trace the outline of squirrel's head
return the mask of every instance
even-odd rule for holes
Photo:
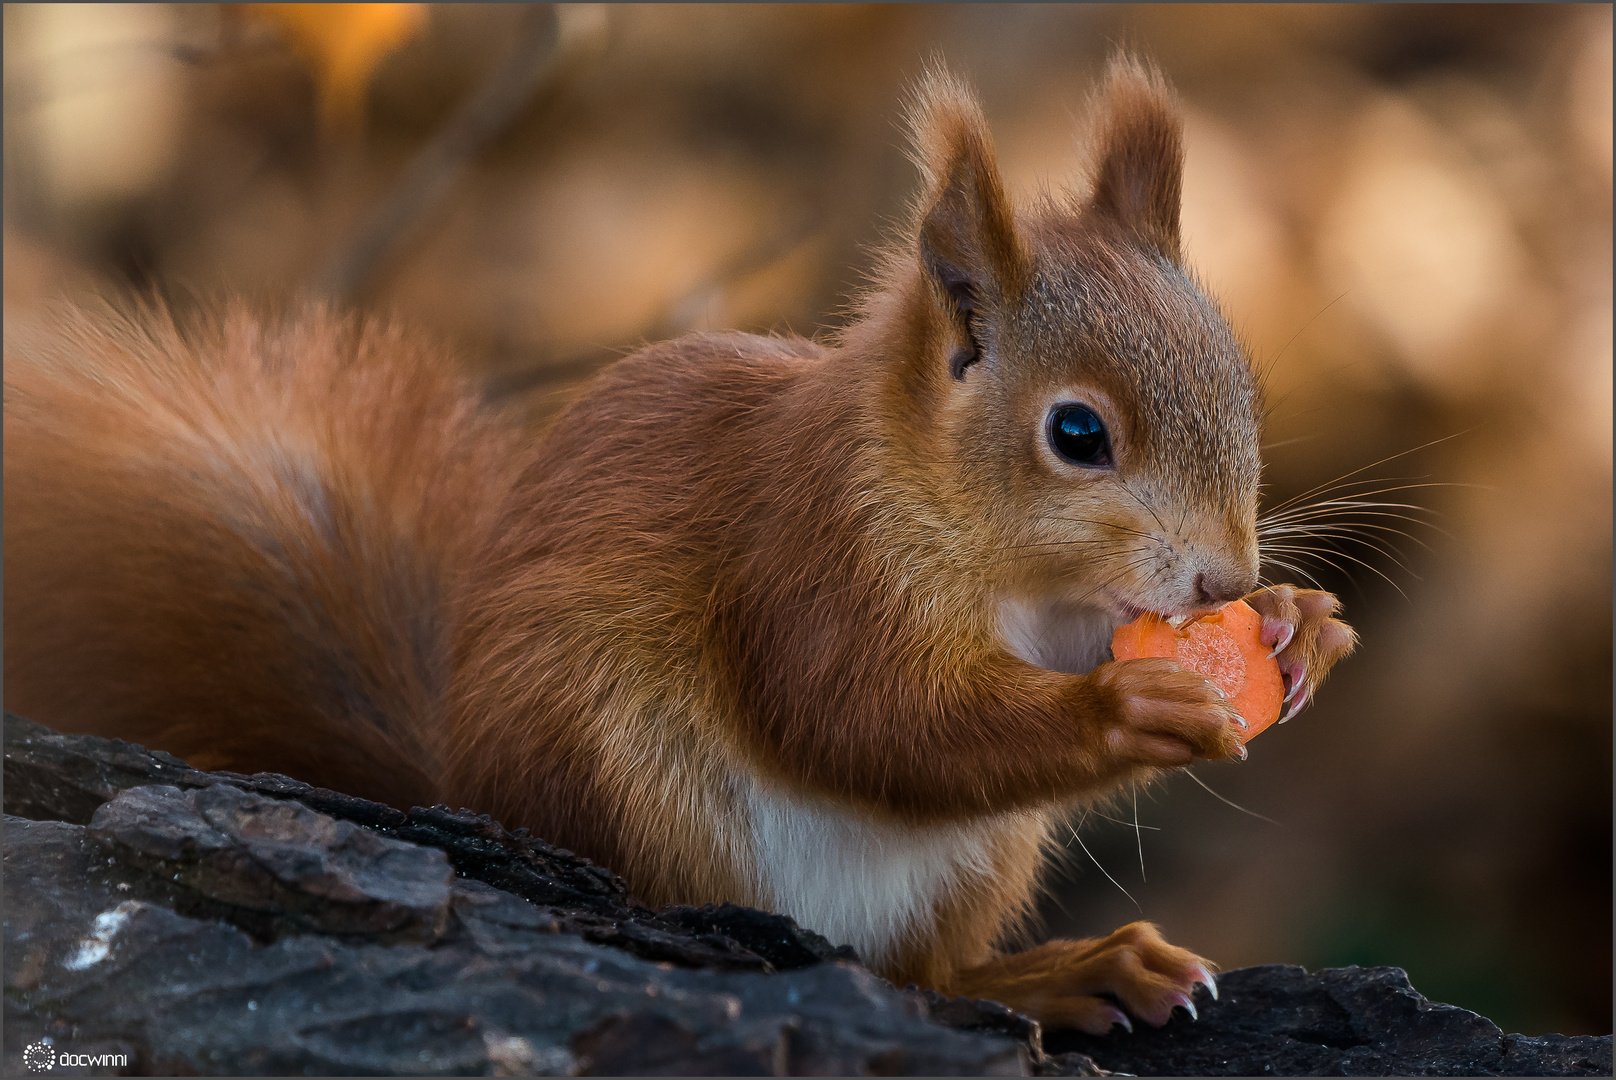
[[[1123,622],[1146,610],[1172,615],[1207,611],[1256,587],[1258,566],[1255,529],[1260,467],[1258,394],[1249,359],[1219,311],[1184,267],[1180,250],[1181,126],[1173,96],[1159,75],[1129,59],[1117,59],[1096,99],[1091,181],[1085,193],[1046,198],[1019,215],[1007,199],[981,109],[963,85],[938,72],[923,80],[911,116],[917,157],[927,179],[909,250],[906,338],[917,346],[899,364],[888,390],[901,398],[902,439],[927,466],[929,490],[956,504],[948,516],[973,533],[971,548],[990,553],[982,571],[1024,599],[1101,609]]]

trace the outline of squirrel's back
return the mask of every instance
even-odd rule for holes
[[[158,306],[112,308],[63,311],[7,329],[5,348],[5,684],[8,708],[65,728],[124,737],[177,753],[201,769],[274,770],[398,805],[429,804],[439,797],[442,725],[462,581],[504,502],[519,458],[517,440],[480,410],[445,354],[389,326],[313,311],[289,318],[258,318],[240,306],[184,321]]]

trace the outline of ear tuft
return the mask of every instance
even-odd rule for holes
[[[978,358],[982,311],[1010,300],[1024,285],[1027,264],[1016,235],[1014,213],[1004,190],[987,124],[978,102],[964,83],[940,67],[933,67],[920,78],[907,114],[914,157],[925,181],[916,229],[921,265],[946,301],[951,316],[966,343],[949,361],[955,378],[962,378],[964,368]]]
[[[1094,127],[1093,180],[1090,208],[1111,218],[1141,242],[1176,262],[1180,261],[1180,213],[1183,167],[1182,124],[1178,99],[1157,69],[1125,53],[1111,58],[1104,83],[1091,106]]]

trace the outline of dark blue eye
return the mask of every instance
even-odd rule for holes
[[[1097,415],[1087,407],[1077,404],[1064,404],[1056,407],[1051,414],[1049,425],[1049,441],[1056,453],[1068,463],[1095,468],[1112,466],[1112,454],[1106,429]]]

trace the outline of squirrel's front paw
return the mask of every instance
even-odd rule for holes
[[[1306,705],[1332,666],[1351,652],[1356,643],[1356,636],[1351,627],[1334,617],[1340,606],[1338,599],[1330,593],[1281,585],[1264,588],[1247,596],[1243,599],[1263,617],[1260,640],[1274,649],[1285,683],[1287,708],[1278,723],[1284,723]]]
[[[1102,738],[1106,755],[1133,765],[1172,768],[1190,764],[1196,758],[1245,757],[1238,733],[1248,724],[1208,679],[1165,658],[1143,658],[1105,663],[1091,672],[1092,685],[1112,700]]]

